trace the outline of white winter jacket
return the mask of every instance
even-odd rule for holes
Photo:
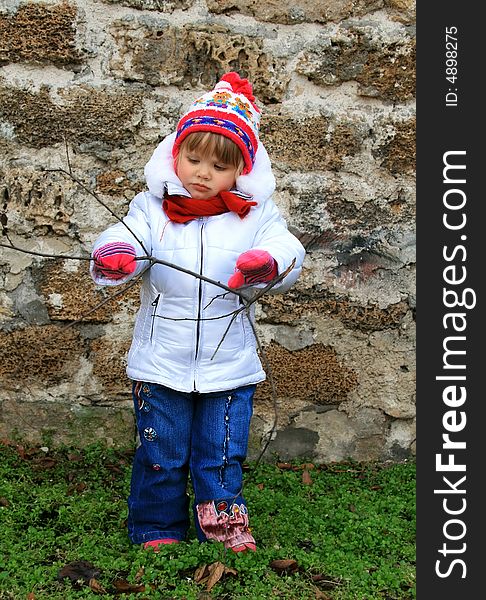
[[[128,356],[127,374],[131,379],[161,384],[178,391],[206,393],[227,390],[264,381],[265,374],[258,356],[253,332],[245,311],[240,313],[226,332],[233,312],[240,306],[238,296],[192,276],[166,266],[155,264],[142,276],[141,305],[137,315],[131,347]],[[232,212],[210,217],[201,217],[182,225],[169,220],[162,208],[162,199],[166,189],[171,194],[189,195],[174,172],[171,152],[175,134],[171,134],[161,142],[146,166],[145,173],[149,191],[138,194],[132,201],[124,221],[131,232],[121,222],[111,226],[96,239],[93,251],[109,242],[124,241],[134,245],[138,256],[151,255],[225,284],[233,273],[238,255],[252,247],[268,251],[278,263],[279,274],[296,258],[295,267],[271,292],[285,292],[299,277],[304,256],[303,245],[290,233],[271,197],[276,185],[265,148],[260,144],[252,172],[237,179],[235,191],[258,202],[243,220]],[[114,281],[101,276],[91,267],[92,278],[99,285],[115,285],[126,282],[147,267],[147,261],[138,261],[136,271],[126,278]]]

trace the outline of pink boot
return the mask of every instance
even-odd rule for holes
[[[235,503],[231,505],[226,501],[208,501],[197,505],[197,511],[199,522],[201,529],[208,539],[223,542],[225,547],[235,552],[256,551],[256,544],[254,539],[250,532],[247,509],[244,504],[239,505]]]
[[[158,552],[159,550],[159,546],[161,545],[176,544],[180,541],[172,538],[164,538],[162,539],[158,539],[150,541],[144,543],[143,548],[145,550],[151,548],[152,548],[154,552]]]

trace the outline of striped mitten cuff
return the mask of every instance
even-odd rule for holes
[[[244,285],[254,285],[271,281],[278,273],[278,267],[274,258],[267,252],[263,250],[253,249],[241,254],[237,259],[235,272],[228,281],[228,286],[235,289]]]
[[[136,265],[135,259],[136,253],[135,249],[131,244],[123,242],[112,242],[102,246],[95,251],[93,255],[95,270],[106,278],[115,280],[123,278],[135,271]]]

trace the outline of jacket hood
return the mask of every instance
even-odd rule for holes
[[[145,167],[144,172],[149,191],[156,197],[162,198],[166,187],[171,193],[187,195],[187,191],[183,187],[174,170],[173,163],[172,149],[176,135],[175,131],[166,137],[156,148]],[[238,177],[236,181],[236,189],[243,194],[254,197],[257,201],[263,201],[272,196],[276,185],[268,153],[260,141],[252,170],[249,174]]]

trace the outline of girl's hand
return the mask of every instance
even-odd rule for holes
[[[228,281],[228,287],[235,289],[245,285],[254,285],[260,283],[265,283],[271,281],[278,273],[278,267],[274,258],[267,252],[263,250],[253,249],[241,254],[237,259],[235,272]]]
[[[98,273],[109,279],[117,280],[125,277],[134,272],[136,265],[135,259],[136,253],[135,248],[130,244],[122,242],[113,242],[104,245],[95,251],[93,255],[95,270]]]

